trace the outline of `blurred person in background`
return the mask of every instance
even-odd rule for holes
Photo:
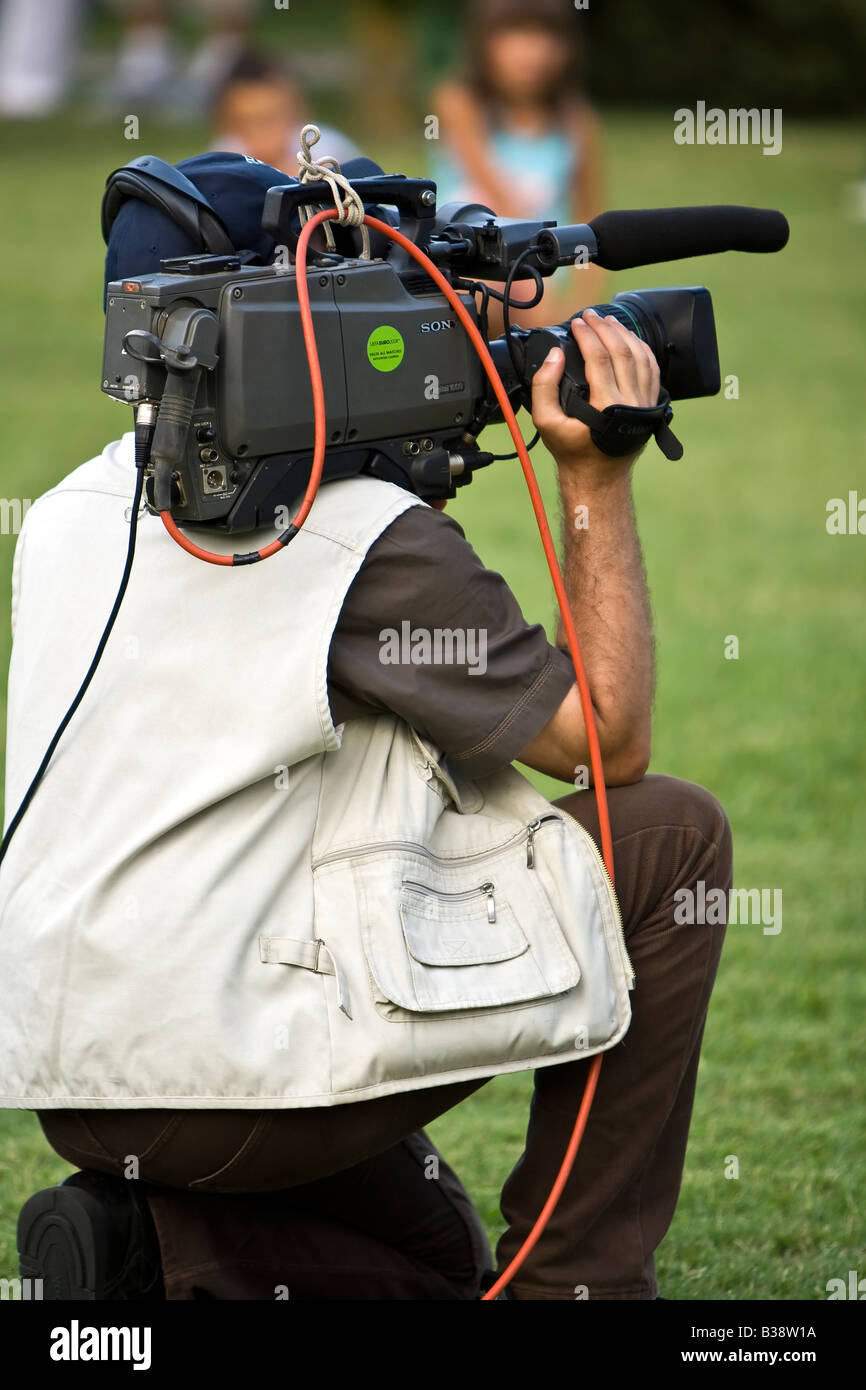
[[[187,110],[190,114],[206,110],[225,75],[244,48],[250,23],[261,4],[259,0],[110,0],[111,8],[124,21],[124,32],[106,97],[109,104],[137,104]],[[180,68],[176,43],[171,31],[171,21],[190,16],[200,21],[205,31],[186,68]]]
[[[45,117],[55,111],[65,95],[74,67],[75,47],[82,8],[81,0],[53,0],[49,22],[43,6],[33,0],[5,0],[0,11],[0,115],[17,119]]]
[[[301,130],[308,120],[314,119],[307,100],[279,62],[265,55],[250,51],[240,55],[225,76],[217,91],[214,104],[215,131],[215,148],[252,156],[264,163],[293,175],[297,174]],[[340,164],[360,155],[360,150],[346,135],[317,121],[322,136],[312,151],[313,158],[332,157]]]
[[[454,201],[483,203],[498,215],[526,219],[555,219],[559,224],[584,222],[602,211],[599,124],[582,88],[579,16],[565,0],[535,0],[530,7],[518,0],[476,0],[470,11],[465,75],[444,81],[433,93],[431,110],[439,119],[440,144],[432,161],[431,176],[436,179],[439,205]],[[550,323],[601,296],[601,274],[596,267],[585,267],[578,285],[573,277],[563,272],[547,285],[542,305],[512,316],[523,325]],[[526,282],[514,285],[513,298],[530,299],[535,289]]]
[[[262,0],[107,0],[107,7],[121,22],[120,46],[96,105],[110,112],[154,107],[176,115],[193,115],[207,109],[219,84],[245,45],[249,24]],[[0,0],[0,114],[14,118],[43,117],[53,114],[65,98],[76,64],[79,37],[85,15],[95,8],[91,0],[52,0],[49,13],[35,0]],[[205,28],[202,38],[187,64],[181,64],[171,22],[190,17]]]

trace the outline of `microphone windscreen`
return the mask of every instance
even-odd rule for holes
[[[603,268],[618,270],[729,250],[765,253],[782,249],[788,240],[788,223],[782,213],[774,210],[732,205],[612,211],[601,214],[589,223],[598,240],[597,263]]]

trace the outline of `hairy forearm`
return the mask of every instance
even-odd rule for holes
[[[532,384],[532,417],[547,448],[557,462],[565,523],[563,567],[567,603],[575,628],[589,687],[607,779],[615,785],[641,779],[649,763],[654,672],[651,612],[631,496],[631,473],[637,454],[622,458],[609,457],[595,445],[588,424],[564,414],[559,397],[566,354],[554,346],[534,374]],[[659,365],[648,345],[613,318],[586,311],[571,322],[571,331],[584,364],[591,406],[599,411],[622,406],[643,411],[655,405],[659,395]],[[573,754],[583,763],[588,753],[588,731],[577,689],[573,685],[557,712],[525,752],[529,765],[558,774]],[[568,650],[564,625],[560,623],[557,644]]]
[[[651,610],[631,491],[631,468],[609,460],[607,468],[587,470],[566,465],[558,469],[564,517],[563,571],[567,596],[593,701],[602,752],[632,751],[648,761],[654,681],[654,652]],[[560,616],[556,644],[568,651],[564,622]]]

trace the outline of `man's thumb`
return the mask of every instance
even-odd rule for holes
[[[565,355],[561,348],[553,346],[532,379],[532,413],[534,422],[539,429],[562,414],[559,398],[559,385],[564,371]]]

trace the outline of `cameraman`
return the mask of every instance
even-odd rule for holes
[[[230,894],[243,885],[250,911],[282,893],[282,856],[261,857],[273,815],[250,750],[303,713],[310,653],[323,640],[310,599],[323,575],[311,568],[303,595],[286,593],[286,559],[208,576],[208,604],[194,603],[199,572],[172,569],[174,543],[148,515],[118,631],[0,870],[0,987],[8,1004],[0,1029],[0,1104],[35,1109],[52,1148],[83,1171],[26,1203],[18,1235],[24,1268],[37,1273],[49,1257],[58,1297],[125,1298],[207,1298],[378,1299],[475,1299],[490,1282],[491,1252],[469,1197],[421,1128],[478,1089],[490,1078],[404,1090],[342,1105],[287,1109],[253,1086],[237,1101],[237,1041],[254,1025],[230,994],[219,1032],[202,1031],[197,1058],[188,1041],[211,1005],[209,979],[239,980],[244,972],[221,923],[239,912]],[[547,1230],[510,1286],[518,1300],[657,1298],[653,1253],[670,1225],[678,1196],[706,1013],[725,928],[674,924],[676,891],[730,887],[731,835],[721,806],[703,789],[669,777],[647,775],[654,670],[650,610],[630,491],[634,457],[611,459],[594,449],[587,427],[563,415],[557,398],[564,357],[555,349],[533,379],[533,419],[557,464],[564,517],[564,577],[592,693],[609,794],[619,901],[636,981],[630,1030],[607,1054],[580,1154]],[[480,779],[517,760],[569,783],[591,759],[570,657],[525,620],[503,578],[483,566],[454,520],[376,480],[348,479],[323,488],[388,504],[329,631],[323,729],[397,717],[439,746],[457,773]],[[135,473],[129,434],[31,506],[15,552],[6,817],[11,816],[100,632],[116,581]],[[563,1157],[587,1079],[585,1059],[538,1069],[524,1152],[501,1193],[507,1228],[496,1253],[500,1269],[514,1255],[541,1210]],[[574,325],[594,406],[656,404],[659,370],[647,346],[616,322],[588,313]],[[266,188],[286,177],[230,156],[209,155],[180,166],[215,204],[236,246],[252,246]],[[164,213],[131,200],[112,228],[106,279],[146,274],[184,241]],[[383,663],[380,634],[409,626],[485,632],[485,667]],[[142,863],[149,897],[130,892],[125,924],[99,919],[98,884],[126,883]],[[261,671],[258,643],[292,625],[294,646],[277,670]],[[599,839],[594,796],[572,792],[555,803]],[[224,1091],[181,1104],[213,1058],[225,1059]],[[313,756],[288,768],[288,805],[304,806]],[[271,597],[242,611],[238,577],[252,573]],[[190,954],[191,926],[203,916],[214,923],[206,954]],[[247,699],[226,712],[223,694],[243,673]],[[347,756],[337,743],[325,757],[338,774]],[[589,527],[569,525],[578,505],[589,507]],[[308,844],[284,844],[283,856],[309,857]],[[359,789],[345,781],[347,815]],[[91,1080],[71,1075],[74,1055]]]

